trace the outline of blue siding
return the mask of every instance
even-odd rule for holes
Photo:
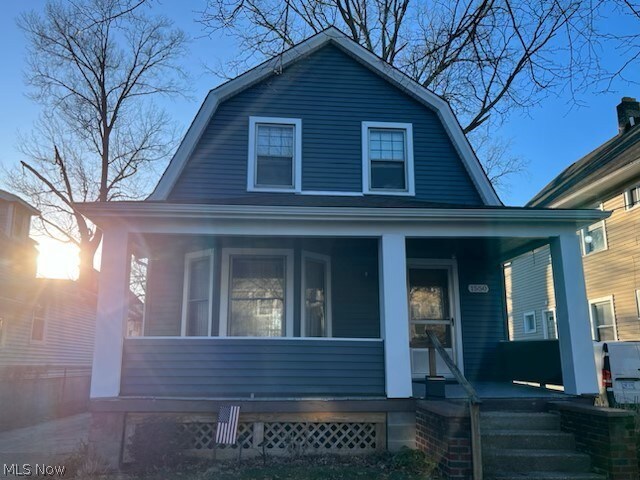
[[[405,122],[413,124],[416,198],[421,200],[455,204],[482,205],[480,197],[436,114],[431,110],[396,88],[334,46],[329,45],[288,68],[280,75],[275,75],[229,99],[220,105],[170,196],[173,201],[201,202],[246,195],[249,115],[302,118],[302,186],[304,190],[339,191],[362,191],[361,121]]]
[[[306,396],[385,396],[383,341],[347,341],[254,339],[146,339],[125,339],[121,391],[121,395],[141,396],[218,397],[274,397]]]

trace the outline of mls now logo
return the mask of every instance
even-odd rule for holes
[[[53,465],[37,464],[33,465],[29,464],[4,464],[3,469],[4,476],[15,476],[19,477],[34,476],[52,477],[56,476],[63,477],[66,471],[66,467],[61,465]]]

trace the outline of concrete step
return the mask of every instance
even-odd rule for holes
[[[481,431],[483,448],[506,449],[517,447],[519,449],[534,449],[571,450],[575,450],[575,439],[573,434],[551,430],[493,430]]]
[[[484,468],[488,473],[505,472],[520,473],[543,472],[558,472],[589,473],[591,468],[591,461],[588,455],[568,450],[504,449],[483,448],[483,462]]]
[[[558,415],[549,413],[527,412],[481,412],[480,423],[481,432],[500,430],[559,430],[560,426],[560,420]]]
[[[491,476],[485,476],[485,480],[606,480],[606,476],[593,473],[580,473],[558,472],[534,472],[530,473],[498,473]]]

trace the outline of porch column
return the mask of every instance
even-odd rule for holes
[[[128,286],[128,237],[127,232],[119,229],[106,229],[103,236],[102,257],[97,304],[94,350],[90,398],[105,397],[114,397],[119,395],[122,362],[123,344],[128,299],[126,293]]]
[[[407,281],[405,237],[399,234],[389,234],[381,236],[379,251],[380,285],[380,309],[385,351],[386,394],[388,398],[410,398],[412,394],[412,383],[409,341]]]
[[[578,239],[575,233],[568,233],[553,238],[550,245],[551,249],[552,265],[556,306],[556,314],[564,388],[566,393],[577,395],[598,394],[598,387],[586,292],[584,278],[582,260]]]

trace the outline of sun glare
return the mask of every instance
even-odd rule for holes
[[[76,279],[78,276],[78,271],[79,258],[78,249],[75,245],[59,242],[46,237],[38,237],[37,239],[39,252],[37,266],[37,273],[38,277],[49,278]]]

